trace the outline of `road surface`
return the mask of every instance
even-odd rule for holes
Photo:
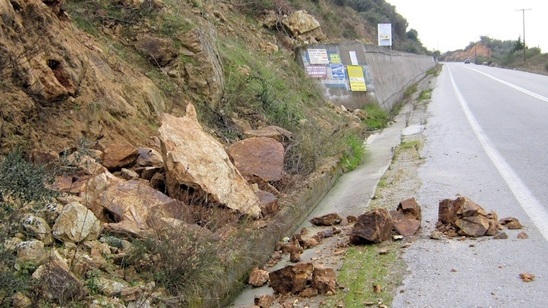
[[[548,77],[516,71],[459,63],[446,63],[437,81],[429,107],[429,116],[425,131],[425,143],[422,153],[426,163],[418,170],[422,185],[417,198],[423,209],[423,235],[404,255],[409,271],[394,300],[393,307],[548,307]],[[523,230],[504,230],[510,238],[501,240],[489,238],[459,240],[455,239],[431,240],[428,235],[435,227],[439,199],[454,199],[458,195],[467,196],[487,210],[497,211],[499,218],[511,216],[517,218],[526,226]],[[519,276],[522,272],[535,275],[535,281],[523,282]],[[519,231],[526,231],[529,239],[517,239]]]

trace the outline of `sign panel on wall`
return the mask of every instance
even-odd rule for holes
[[[358,63],[357,56],[355,51],[349,51],[349,55],[351,60],[351,64],[354,65],[358,65]]]
[[[340,55],[335,53],[331,53],[333,54],[329,54],[330,58],[330,62],[333,64],[338,64],[342,63],[341,60]]]
[[[361,66],[351,65],[347,67],[348,75],[350,83],[350,87],[351,91],[367,91],[364,75],[363,69]]]
[[[312,77],[313,78],[326,78],[327,76],[327,67],[323,66],[307,66],[306,69],[308,76]]]
[[[328,54],[326,49],[309,49],[307,50],[310,63],[311,64],[329,64],[329,59]]]
[[[340,64],[331,64],[330,67],[331,71],[331,75],[333,79],[341,80],[345,79],[346,75],[345,73],[345,69],[344,65]]]
[[[378,45],[381,46],[392,46],[392,36],[391,23],[379,23],[378,26]]]

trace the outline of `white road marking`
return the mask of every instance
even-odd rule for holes
[[[484,150],[499,172],[517,200],[545,239],[548,240],[548,214],[544,208],[527,187],[494,147],[489,139],[486,135],[469,108],[467,103],[456,84],[450,69],[448,69],[451,81],[459,102],[476,136],[480,142]],[[487,75],[492,78],[505,84],[511,85],[503,81]],[[514,86],[516,89],[520,87]],[[548,98],[544,99],[548,102]]]
[[[548,102],[548,97],[543,96],[534,92],[530,91],[518,86],[500,79],[481,71],[476,69],[470,68],[468,69],[475,71],[503,84],[533,97],[543,101]]]

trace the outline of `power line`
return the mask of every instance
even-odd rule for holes
[[[524,61],[526,61],[526,51],[525,34],[525,11],[531,10],[531,8],[527,9],[519,9],[515,11],[521,11],[523,16],[523,45]]]

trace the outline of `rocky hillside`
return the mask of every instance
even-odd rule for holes
[[[470,47],[463,50],[457,50],[443,55],[443,61],[464,61],[465,59],[469,59],[472,61],[477,58],[488,59],[490,54],[493,52],[486,46],[482,44],[478,43]]]
[[[361,158],[361,141],[366,128],[363,121],[374,115],[362,110],[346,110],[324,101],[315,85],[293,61],[295,47],[349,37],[371,43],[374,31],[352,8],[334,5],[329,1],[152,0],[132,1],[0,0],[0,220],[0,306],[88,306],[99,307],[154,306],[218,306],[226,302],[252,265],[257,265],[273,248],[275,241],[298,221],[295,209],[307,206],[322,195],[310,183],[326,177],[325,184],[336,178],[339,156],[346,162]]]

